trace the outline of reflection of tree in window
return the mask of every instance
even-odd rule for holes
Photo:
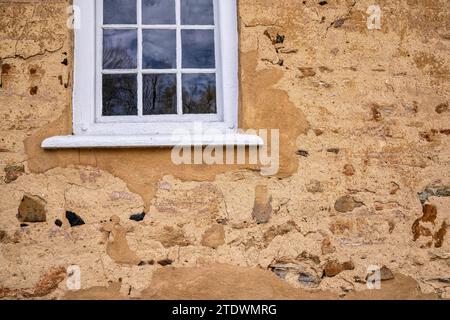
[[[176,74],[152,74],[144,76],[143,99],[143,109],[145,115],[170,114],[177,114],[176,95],[177,88],[176,81]]]
[[[104,69],[121,69],[132,68],[136,67],[134,57],[130,56],[128,49],[123,47],[112,47],[110,48],[105,48],[103,54],[104,66],[103,64]]]
[[[216,113],[216,94],[215,75],[197,75],[183,75],[183,113],[188,114],[203,114]]]
[[[137,34],[136,30],[103,30],[103,69],[133,69],[137,67]]]
[[[127,74],[125,75],[103,75],[103,115],[106,116],[133,115],[137,115],[137,101],[136,97],[137,93],[137,79],[135,74]]]

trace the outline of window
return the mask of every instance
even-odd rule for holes
[[[213,130],[221,134],[235,133],[240,145],[244,136],[247,144],[260,144],[260,138],[245,135],[237,136],[238,81],[238,46],[236,0],[74,0],[74,5],[80,9],[80,28],[75,30],[73,116],[73,136],[48,138],[43,144],[44,148],[71,147],[103,147],[158,146],[174,145],[173,139],[169,140],[175,129],[183,128],[190,129],[201,122],[202,132]]]

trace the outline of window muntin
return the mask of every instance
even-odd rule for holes
[[[102,38],[102,42],[97,41],[97,62],[97,88],[97,104],[95,118],[98,123],[168,122],[190,122],[194,121],[213,122],[223,121],[223,105],[221,100],[220,49],[219,33],[216,26],[218,21],[217,0],[98,0],[97,13],[97,36]]]

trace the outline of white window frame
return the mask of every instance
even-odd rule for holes
[[[73,0],[74,6],[79,8],[80,14],[79,28],[74,30],[74,62],[73,111],[73,135],[47,138],[41,145],[45,148],[139,147],[166,146],[179,144],[173,136],[174,131],[187,130],[196,134],[196,144],[206,145],[214,141],[224,141],[216,144],[239,145],[263,145],[262,139],[253,135],[238,134],[238,41],[237,8],[236,0],[214,0],[215,26],[202,27],[215,30],[215,45],[216,69],[208,71],[216,73],[216,99],[217,115],[162,115],[142,116],[142,102],[138,101],[139,116],[101,117],[101,106],[102,38],[101,20],[103,11],[103,0]],[[180,0],[175,0],[177,8],[177,26],[172,26],[177,32],[177,77],[181,77],[181,67],[180,34],[181,30],[179,12]],[[142,16],[138,14],[137,26],[138,34],[138,61],[141,67],[142,51],[142,28],[169,28],[165,26],[141,26]],[[177,106],[180,113],[182,95],[179,78],[177,84]],[[142,91],[142,77],[138,75],[138,91]],[[139,14],[142,0],[137,0]],[[196,73],[196,69],[188,70],[182,71]],[[203,132],[198,132],[199,121]],[[192,26],[196,29],[203,26]],[[213,135],[205,133],[213,131]]]

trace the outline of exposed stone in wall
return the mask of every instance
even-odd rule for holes
[[[185,247],[191,244],[190,240],[187,238],[182,228],[169,226],[165,226],[161,229],[155,230],[155,234],[149,234],[149,237],[154,239],[162,244],[166,248],[177,246]]]
[[[54,291],[61,282],[65,279],[66,275],[66,268],[62,267],[52,267],[47,273],[42,276],[36,284],[32,288],[20,289],[14,289],[6,288],[2,286],[0,288],[0,299],[5,298],[31,298],[44,297],[48,295]]]
[[[17,217],[20,222],[46,222],[46,201],[38,196],[29,195],[25,194],[21,201],[20,205],[18,209]]]
[[[353,211],[356,208],[360,207],[364,205],[362,202],[357,201],[352,197],[348,196],[344,196],[337,199],[334,206],[335,210],[342,213],[349,212]]]
[[[65,216],[69,223],[71,227],[73,227],[80,226],[85,224],[84,220],[78,215],[75,213],[70,211],[66,211]]]
[[[255,191],[255,199],[252,214],[253,219],[258,223],[266,223],[269,221],[272,214],[272,204],[271,206],[272,198],[268,193],[267,186],[263,185],[257,185]]]
[[[202,245],[215,249],[224,244],[225,242],[225,234],[224,227],[221,225],[216,225],[214,226],[213,226],[204,233],[202,237]]]
[[[439,248],[443,246],[447,235],[447,229],[449,228],[450,210],[449,212],[450,199],[430,198],[431,203],[423,205],[423,215],[414,221],[412,228],[413,240],[420,242],[422,247],[432,247]],[[438,210],[438,205],[439,207],[439,213]]]
[[[6,183],[10,183],[16,180],[24,173],[25,173],[25,169],[23,164],[18,164],[20,165],[9,165],[4,168],[5,174],[4,182]]]
[[[333,246],[329,238],[324,238],[322,242],[321,250],[323,255],[331,254],[335,252],[336,250],[335,246]]]
[[[348,261],[344,262],[341,263],[335,260],[333,260],[327,262],[324,268],[324,275],[328,277],[334,277],[344,271],[349,270],[354,270],[355,267],[352,261]]]

